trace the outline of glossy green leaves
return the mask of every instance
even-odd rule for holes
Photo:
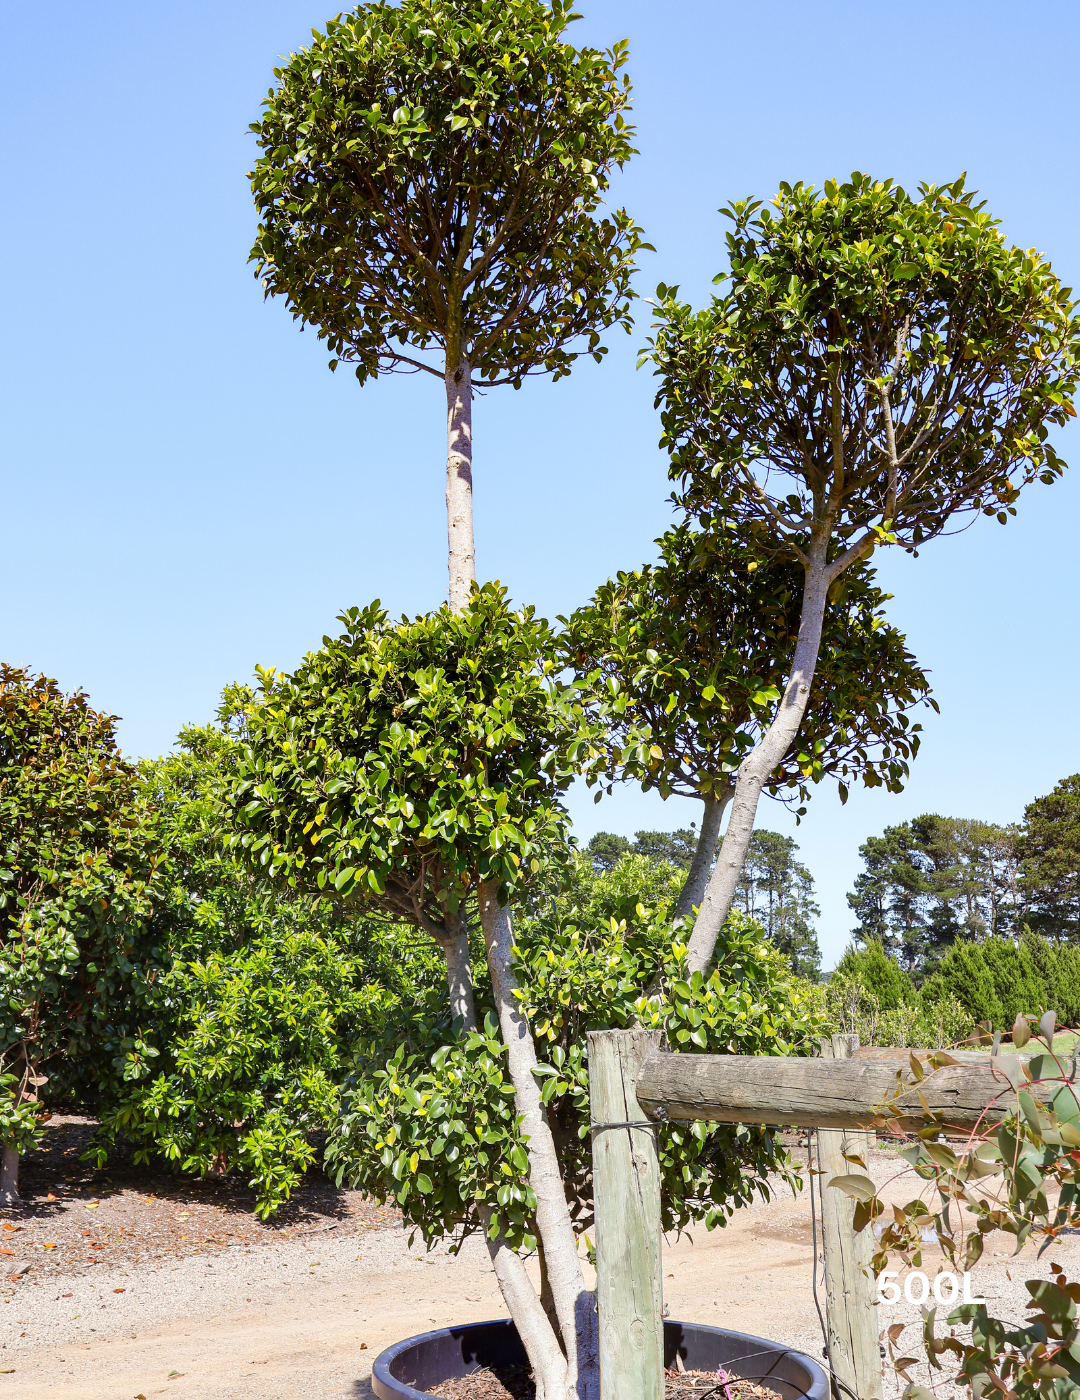
[[[632,155],[625,42],[606,52],[568,45],[562,31],[575,16],[563,0],[402,0],[398,6],[375,0],[331,21],[281,69],[254,130],[262,152],[251,180],[261,222],[253,254],[268,294],[285,295],[296,317],[315,327],[337,362],[353,363],[360,382],[388,369],[418,364],[417,353],[435,346],[452,367],[464,356],[483,380],[519,384],[530,371],[566,374],[579,352],[602,357],[601,332],[617,323],[629,329],[630,279],[642,235],[624,210],[598,214],[612,171]]]
[[[831,557],[891,541],[911,550],[972,511],[1008,519],[1021,487],[1036,479],[1051,483],[1064,469],[1047,433],[1074,415],[1080,328],[1071,297],[1041,255],[1006,245],[997,223],[962,185],[922,186],[916,199],[891,182],[856,174],[845,185],[827,181],[822,194],[803,184],[782,185],[771,209],[754,200],[737,201],[723,211],[735,225],[727,238],[730,267],[726,288],[700,313],[679,302],[676,288],[660,287],[658,331],[649,351],[660,379],[664,445],[672,451],[672,476],[682,482],[684,503],[704,520],[717,517],[738,522],[741,536],[796,557],[811,537],[833,542]]]
[[[474,593],[465,612],[453,615],[447,607],[415,620],[392,623],[377,604],[341,615],[346,632],[309,655],[292,676],[263,671],[259,692],[235,692],[230,702],[244,738],[229,799],[239,831],[232,841],[257,866],[299,888],[330,893],[369,904],[440,935],[445,915],[456,912],[480,881],[494,880],[506,894],[529,885],[546,865],[567,858],[566,819],[558,798],[575,775],[602,759],[602,736],[574,690],[555,679],[554,645],[548,627],[529,610],[510,612],[501,589],[488,585]]]
[[[666,795],[723,795],[735,770],[769,724],[790,667],[799,626],[801,571],[794,561],[760,554],[727,529],[703,533],[683,526],[661,537],[661,562],[606,582],[591,602],[570,616],[562,643],[567,660],[582,680],[597,676],[623,695],[622,713],[609,716],[616,736],[624,741],[619,756],[623,772]],[[852,780],[900,791],[919,746],[920,725],[909,714],[918,703],[933,705],[925,672],[917,666],[902,634],[888,624],[882,610],[886,599],[865,565],[848,573],[826,610],[820,657],[807,713],[798,739],[768,784],[772,793],[800,792],[824,776],[836,777],[844,797]],[[652,742],[629,743],[632,727],[648,728]]]

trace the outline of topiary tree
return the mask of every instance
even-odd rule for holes
[[[762,791],[798,736],[810,702],[830,592],[844,575],[880,545],[895,544],[911,552],[981,512],[1006,522],[1024,485],[1058,478],[1065,467],[1048,438],[1048,430],[1074,416],[1080,324],[1069,295],[1041,255],[1007,246],[996,223],[959,180],[944,187],[922,186],[916,199],[894,184],[857,173],[844,185],[829,180],[821,194],[802,184],[782,185],[771,212],[753,199],[730,205],[728,288],[700,313],[679,302],[676,288],[660,287],[657,332],[649,353],[660,379],[663,437],[684,510],[713,536],[732,531],[763,554],[796,561],[803,572],[798,637],[781,695],[751,752],[741,759],[724,843],[690,940],[690,966],[704,968],[734,895]]]
[[[255,868],[299,890],[326,891],[409,923],[432,938],[446,957],[448,998],[441,1020],[425,1004],[388,1011],[381,1031],[358,1046],[357,1080],[330,1155],[338,1173],[394,1198],[428,1240],[455,1229],[483,1229],[500,1287],[527,1350],[543,1400],[598,1394],[596,1313],[582,1275],[575,1224],[585,1186],[584,1029],[642,1018],[696,1049],[752,1042],[757,1049],[797,1047],[811,1026],[810,1009],[791,996],[777,958],[736,922],[726,957],[742,971],[739,985],[683,974],[684,949],[670,940],[669,907],[642,933],[618,922],[598,930],[552,916],[547,898],[575,869],[560,797],[575,775],[607,760],[597,716],[575,688],[562,682],[552,631],[530,611],[510,613],[501,590],[484,585],[464,607],[394,624],[377,605],[342,615],[347,631],[308,656],[292,676],[262,671],[258,692],[235,690],[228,703],[243,742],[229,799],[235,846]],[[689,1182],[708,1214],[779,1160],[771,1137],[751,1134],[729,1160],[713,1160],[702,1128],[675,1131],[665,1143],[671,1184]],[[544,1290],[537,1295],[519,1253],[534,1247],[539,1251]],[[530,921],[518,949],[508,915],[512,900]],[[580,991],[584,998],[570,1025],[557,1009]],[[660,971],[668,994],[650,1001],[643,995]],[[682,1208],[672,1199],[673,1220],[695,1207],[688,1188]]]
[[[38,1090],[50,1080],[53,1092],[101,1092],[120,1077],[123,1060],[141,1047],[152,1003],[151,987],[157,967],[154,944],[147,925],[157,882],[157,837],[153,815],[141,798],[135,769],[124,761],[116,744],[114,716],[92,710],[83,691],[65,695],[54,680],[0,664],[0,1142],[3,1147],[0,1201],[16,1199],[19,1155],[39,1139],[44,1118]]]
[[[285,296],[296,318],[314,326],[331,351],[330,367],[352,362],[360,383],[390,370],[423,371],[444,379],[448,422],[447,499],[451,607],[463,607],[475,577],[472,519],[472,383],[520,385],[527,374],[565,375],[581,350],[602,358],[601,333],[617,323],[629,328],[630,278],[642,236],[624,210],[598,217],[612,171],[632,155],[625,41],[606,52],[568,45],[562,33],[574,16],[567,0],[376,0],[334,20],[281,69],[254,130],[263,154],[250,178],[262,221],[252,254],[268,294]]]
[[[701,905],[714,862],[723,816],[734,794],[739,766],[760,740],[791,665],[799,628],[801,571],[795,561],[764,555],[731,532],[700,532],[682,526],[660,538],[661,562],[609,581],[565,622],[564,653],[584,684],[596,676],[625,700],[621,714],[612,717],[618,776],[638,779],[646,789],[700,799],[703,811],[696,847],[675,914],[686,919]],[[810,783],[834,777],[843,801],[853,780],[899,792],[919,746],[920,725],[908,716],[918,703],[935,707],[925,672],[917,666],[903,635],[884,620],[885,597],[866,564],[856,564],[833,591],[823,619],[819,676],[799,733],[767,777],[764,790],[781,800],[806,799]],[[651,744],[632,743],[632,730],[648,727]]]

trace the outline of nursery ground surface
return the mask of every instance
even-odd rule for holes
[[[250,1191],[232,1180],[204,1182],[139,1168],[119,1154],[99,1173],[78,1160],[94,1126],[84,1118],[57,1115],[48,1126],[45,1150],[23,1164],[21,1204],[0,1214],[0,1262],[0,1400],[371,1400],[371,1364],[380,1351],[401,1339],[439,1327],[506,1316],[483,1243],[474,1236],[456,1256],[444,1245],[429,1253],[404,1230],[397,1215],[313,1172],[275,1222],[259,1223]],[[738,1211],[727,1228],[666,1243],[663,1288],[672,1318],[727,1327],[821,1356],[821,1335],[811,1290],[812,1249],[808,1198],[780,1188],[772,1200]],[[1019,1259],[1009,1258],[1009,1239],[994,1237],[972,1279],[1000,1316],[1021,1319],[1029,1297],[1023,1283],[1059,1262],[1074,1278],[1080,1274],[1076,1237],[1060,1241],[1036,1265],[1029,1245]],[[920,1317],[916,1304],[880,1309],[880,1325],[908,1324],[901,1345],[918,1350]],[[881,1184],[906,1167],[892,1152],[872,1152],[868,1169]],[[906,1182],[885,1186],[886,1199],[906,1199]],[[925,1247],[922,1268],[935,1273],[935,1249]],[[886,1400],[900,1395],[891,1373],[886,1376]]]
[[[470,1375],[447,1382],[429,1392],[442,1400],[535,1400],[535,1390],[530,1370],[523,1366],[485,1368]],[[665,1400],[730,1400],[780,1400],[776,1393],[761,1385],[729,1376],[726,1387],[720,1384],[716,1372],[668,1370],[665,1374]]]

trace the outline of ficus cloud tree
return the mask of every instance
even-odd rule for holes
[[[286,297],[295,317],[314,327],[331,352],[330,366],[352,363],[360,383],[391,370],[429,373],[445,381],[448,440],[446,471],[450,606],[463,608],[475,577],[472,514],[472,386],[521,383],[528,374],[566,375],[580,352],[603,357],[602,332],[619,323],[629,330],[630,280],[642,234],[623,209],[600,214],[612,172],[632,155],[625,40],[605,52],[567,44],[562,32],[575,17],[567,0],[376,0],[332,21],[281,68],[254,130],[262,152],[251,178],[261,221],[253,253],[267,293]]]
[[[679,301],[675,287],[658,289],[658,324],[649,352],[661,381],[657,398],[681,505],[708,531],[733,530],[761,552],[797,561],[803,572],[798,637],[782,693],[753,750],[739,763],[725,838],[690,938],[690,966],[705,969],[734,897],[763,789],[795,741],[811,699],[830,589],[879,544],[911,551],[982,513],[1006,522],[1024,485],[1057,478],[1065,467],[1049,439],[1049,429],[1074,417],[1080,326],[1074,304],[1042,255],[1007,245],[996,221],[963,185],[922,186],[914,198],[893,183],[855,174],[844,184],[782,186],[771,210],[750,199],[729,206],[727,287],[698,313]]]
[[[571,851],[559,794],[590,757],[586,717],[572,690],[555,682],[549,629],[529,612],[511,613],[499,589],[489,585],[473,593],[462,612],[447,609],[395,626],[377,605],[343,614],[347,632],[308,657],[292,676],[263,673],[261,695],[238,692],[232,702],[246,736],[233,795],[237,850],[291,885],[358,899],[427,931],[446,951],[452,1016],[461,1035],[478,1032],[465,905],[478,900],[486,960],[521,1133],[527,1142],[527,1212],[534,1220],[558,1326],[553,1328],[524,1267],[508,1212],[482,1205],[481,1217],[495,1273],[547,1400],[578,1393],[579,1370],[586,1395],[598,1353],[595,1314],[588,1298],[552,1135],[542,1103],[535,1043],[519,1006],[507,901]]]
[[[716,853],[723,816],[734,795],[739,765],[760,739],[789,672],[799,630],[801,569],[793,558],[762,553],[730,531],[699,531],[682,524],[659,539],[661,561],[608,581],[568,619],[560,644],[581,682],[595,688],[598,679],[625,702],[609,719],[615,774],[659,791],[701,800],[702,812],[696,848],[674,915],[688,920],[702,902]],[[882,610],[887,597],[875,584],[868,564],[851,567],[824,611],[818,678],[799,732],[765,780],[765,791],[786,801],[806,799],[810,783],[835,777],[843,801],[852,780],[900,791],[918,747],[921,725],[909,716],[919,703],[934,706],[927,676]]]
[[[596,1302],[582,1275],[577,1236],[592,1215],[585,1032],[642,1019],[688,1050],[797,1053],[814,1032],[814,1008],[754,926],[737,914],[724,934],[727,976],[685,978],[664,890],[610,889],[602,911],[552,893],[580,878],[560,797],[575,776],[607,763],[605,730],[591,698],[562,678],[563,666],[552,631],[529,611],[511,612],[497,587],[484,584],[458,614],[444,606],[428,616],[393,623],[377,605],[343,614],[344,635],[328,639],[290,675],[264,671],[258,689],[232,691],[223,714],[237,734],[236,763],[226,781],[234,848],[270,879],[376,911],[426,933],[448,954],[451,1016],[433,1015],[429,1005],[390,1008],[382,1034],[355,1044],[356,1070],[327,1153],[336,1174],[396,1202],[426,1240],[482,1228],[501,1290],[532,1364],[540,1400],[594,1400],[599,1393]],[[694,1218],[714,1224],[787,1165],[769,1130],[673,1124],[660,1130],[665,1219],[674,1229]],[[541,1291],[531,1284],[521,1253],[535,1248],[541,1260]],[[508,917],[511,901],[524,918],[516,939]],[[649,1001],[646,988],[660,979],[666,994]],[[613,885],[635,878],[634,870],[613,874]]]

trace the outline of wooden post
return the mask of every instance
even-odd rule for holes
[[[856,1234],[853,1227],[854,1201],[844,1193],[827,1185],[833,1177],[861,1172],[859,1166],[845,1159],[844,1151],[864,1157],[869,1147],[865,1131],[820,1129],[816,1132],[818,1180],[821,1186],[822,1218],[830,1362],[836,1376],[860,1400],[882,1400],[882,1383],[878,1333],[876,1288],[872,1265],[873,1239],[870,1228]],[[859,1047],[857,1035],[836,1035],[821,1041],[822,1058],[849,1059]],[[840,1392],[840,1400],[851,1400],[851,1396]]]
[[[599,1329],[601,1400],[664,1400],[664,1359],[659,1161],[655,1129],[651,1126],[617,1127],[608,1124],[640,1124],[645,1118],[636,1095],[637,1073],[642,1060],[659,1046],[659,1033],[633,1030],[591,1032],[588,1036],[588,1066],[589,1074]]]

